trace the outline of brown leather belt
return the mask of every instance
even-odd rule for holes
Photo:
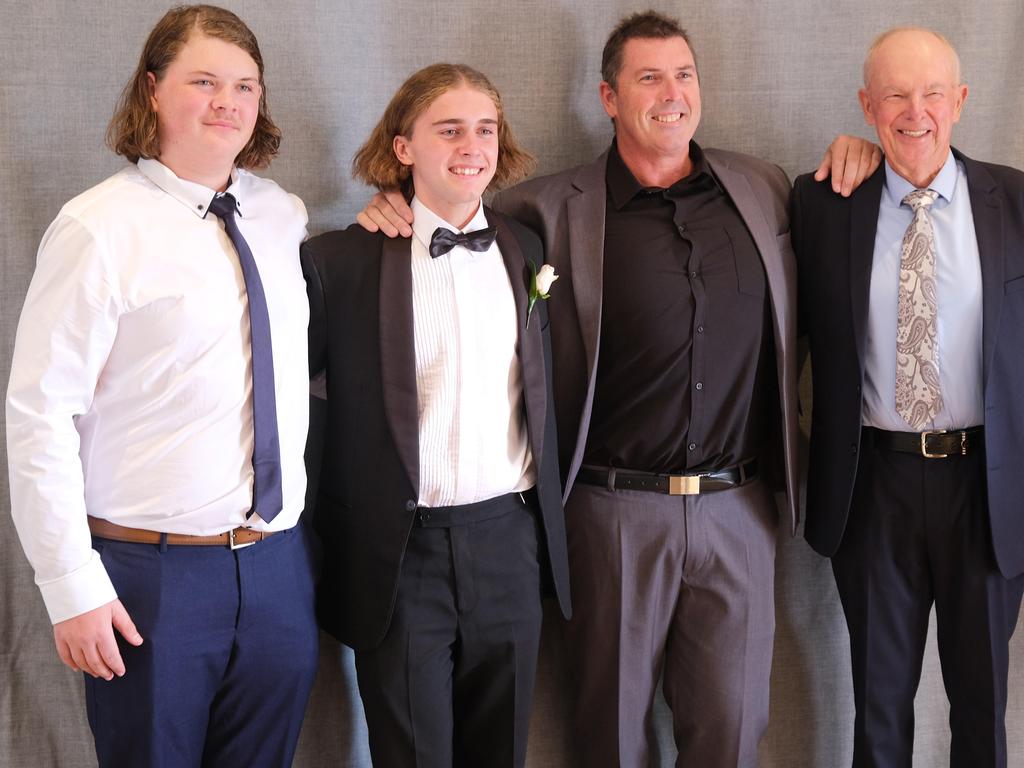
[[[750,459],[733,467],[713,472],[678,475],[660,474],[621,470],[615,468],[581,467],[577,477],[578,481],[587,484],[619,490],[636,490],[653,492],[671,495],[693,495],[714,491],[724,490],[742,485],[754,478],[758,472],[757,459]]]
[[[200,546],[224,546],[234,549],[248,547],[280,531],[262,531],[243,527],[239,527],[221,534],[204,536],[170,533],[166,533],[166,544],[171,545]],[[152,544],[160,544],[163,533],[155,531],[127,527],[88,515],[88,527],[94,536],[115,541]]]
[[[915,454],[928,458],[944,458],[957,455],[967,455],[983,449],[983,425],[960,430],[936,430],[917,433],[888,431],[869,427],[873,436],[875,445],[890,450]]]

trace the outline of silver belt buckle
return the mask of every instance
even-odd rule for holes
[[[257,542],[255,540],[243,543],[236,543],[235,534],[238,528],[234,528],[229,531],[229,546],[231,550],[237,550],[251,546]]]
[[[669,495],[696,495],[700,493],[700,475],[671,475],[669,478]]]
[[[941,429],[922,432],[920,436],[920,441],[921,455],[925,458],[946,458],[950,454],[938,453],[929,453],[926,446],[927,437],[931,435],[944,434],[948,433],[949,430]]]

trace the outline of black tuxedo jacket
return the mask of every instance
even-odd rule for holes
[[[321,625],[336,638],[358,650],[373,648],[383,640],[390,623],[403,556],[414,521],[419,489],[417,390],[415,372],[410,239],[390,240],[354,225],[345,230],[327,233],[305,242],[301,252],[311,312],[309,342],[311,373],[327,373],[327,419],[314,523],[325,548],[318,609]],[[551,356],[545,302],[538,301],[526,328],[531,259],[539,268],[544,256],[538,237],[516,222],[487,209],[487,220],[498,227],[497,241],[509,274],[518,312],[519,342],[528,435],[537,475],[536,487],[543,533],[540,549],[546,551],[546,569],[564,615],[570,614],[568,569],[551,386]]]
[[[828,181],[817,183],[809,174],[796,179],[791,202],[793,244],[797,256],[800,325],[809,338],[813,373],[813,408],[805,535],[812,547],[822,555],[832,556],[842,540],[851,503],[860,446],[861,410],[870,281],[878,213],[885,176],[884,164],[848,199],[834,194]],[[999,569],[1007,579],[1024,572],[1024,306],[1024,174],[1012,168],[974,161],[953,150],[954,154],[965,166],[981,264],[983,292],[983,355],[987,492],[993,547]]]

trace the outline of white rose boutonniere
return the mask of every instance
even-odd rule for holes
[[[529,296],[526,327],[528,328],[531,314],[538,299],[548,300],[552,284],[559,278],[551,264],[545,264],[538,270],[535,263],[530,260],[532,278],[529,291]]]

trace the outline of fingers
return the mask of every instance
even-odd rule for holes
[[[814,179],[819,182],[828,178],[832,165],[832,149],[831,145],[825,152],[821,161],[814,174]]]
[[[123,605],[117,599],[112,606],[112,626],[124,637],[126,641],[135,646],[142,645],[143,639]]]
[[[62,661],[72,669],[111,681],[115,674],[121,676],[126,672],[114,634],[115,626],[133,646],[140,644],[143,640],[119,600],[115,600],[100,607],[54,625],[54,635],[57,651]]]
[[[365,229],[370,232],[376,232],[380,230],[377,224],[367,215],[366,209],[356,214],[356,222]],[[394,237],[395,236],[385,231],[385,234],[390,237]]]

